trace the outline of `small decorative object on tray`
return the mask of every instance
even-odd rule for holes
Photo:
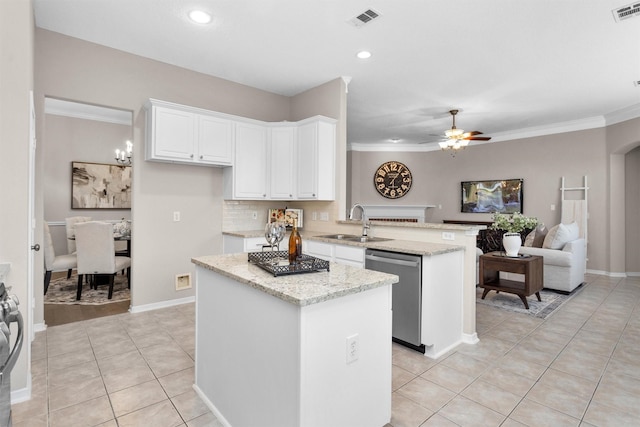
[[[248,261],[271,273],[276,276],[316,272],[321,271],[329,271],[330,262],[308,255],[303,254],[297,259],[297,263],[293,264],[289,264],[288,257],[288,251],[269,251],[267,252],[252,252],[248,254]]]

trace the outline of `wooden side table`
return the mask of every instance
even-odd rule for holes
[[[526,297],[535,294],[539,301],[541,301],[539,292],[543,287],[543,257],[534,255],[522,255],[518,257],[507,257],[501,252],[491,252],[480,256],[479,261],[479,286],[484,288],[482,298],[483,300],[490,290],[501,291],[518,295],[524,304],[525,308],[529,310],[529,306]],[[506,272],[523,274],[525,279],[524,282],[517,281],[500,278],[499,271]]]

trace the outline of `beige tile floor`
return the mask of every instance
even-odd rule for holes
[[[437,361],[393,344],[392,427],[463,426],[555,426],[639,426],[640,419],[640,278],[610,278],[602,276],[588,276],[588,284],[558,311],[544,320],[481,305],[477,305],[477,329],[481,341],[475,345],[462,345]],[[33,399],[13,406],[14,426],[110,426],[221,426],[192,390],[194,347],[194,305],[187,305],[138,314],[123,314],[52,327],[36,336],[33,346]]]

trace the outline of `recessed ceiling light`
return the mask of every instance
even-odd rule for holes
[[[392,138],[389,140],[393,143],[397,143],[401,140],[398,138]]]
[[[367,59],[371,57],[372,56],[371,52],[367,51],[359,51],[356,56],[361,59]]]
[[[200,24],[207,24],[211,22],[212,18],[212,16],[207,12],[200,10],[194,10],[190,12],[189,13],[189,18],[194,22]]]

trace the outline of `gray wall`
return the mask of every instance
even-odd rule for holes
[[[550,227],[560,222],[560,192],[561,176],[565,177],[567,186],[582,186],[582,177],[587,174],[589,189],[589,269],[606,272],[617,271],[611,268],[609,252],[610,203],[616,205],[620,200],[609,200],[609,164],[608,131],[604,128],[596,129],[501,142],[470,146],[453,158],[449,153],[440,151],[424,152],[350,152],[351,201],[367,204],[409,205],[426,204],[442,205],[441,209],[429,209],[427,220],[431,222],[440,222],[445,219],[491,221],[491,214],[469,214],[460,212],[460,181],[472,180],[519,178],[524,178],[524,215],[537,217]],[[403,162],[412,170],[413,184],[411,191],[403,198],[391,201],[379,196],[373,186],[373,174],[378,166],[389,159]],[[629,128],[636,130],[636,146],[640,138],[640,118],[623,125],[626,135]],[[640,249],[637,239],[629,239],[627,253],[639,253]],[[628,164],[627,169],[638,169],[638,162]],[[628,207],[631,212],[639,207],[637,203]],[[637,267],[630,265],[627,271],[638,271]],[[555,205],[556,210],[551,210],[551,205]]]
[[[627,153],[625,157],[625,198],[626,204],[625,208],[626,230],[626,271],[636,273],[634,274],[640,276],[640,175],[640,146]]]

